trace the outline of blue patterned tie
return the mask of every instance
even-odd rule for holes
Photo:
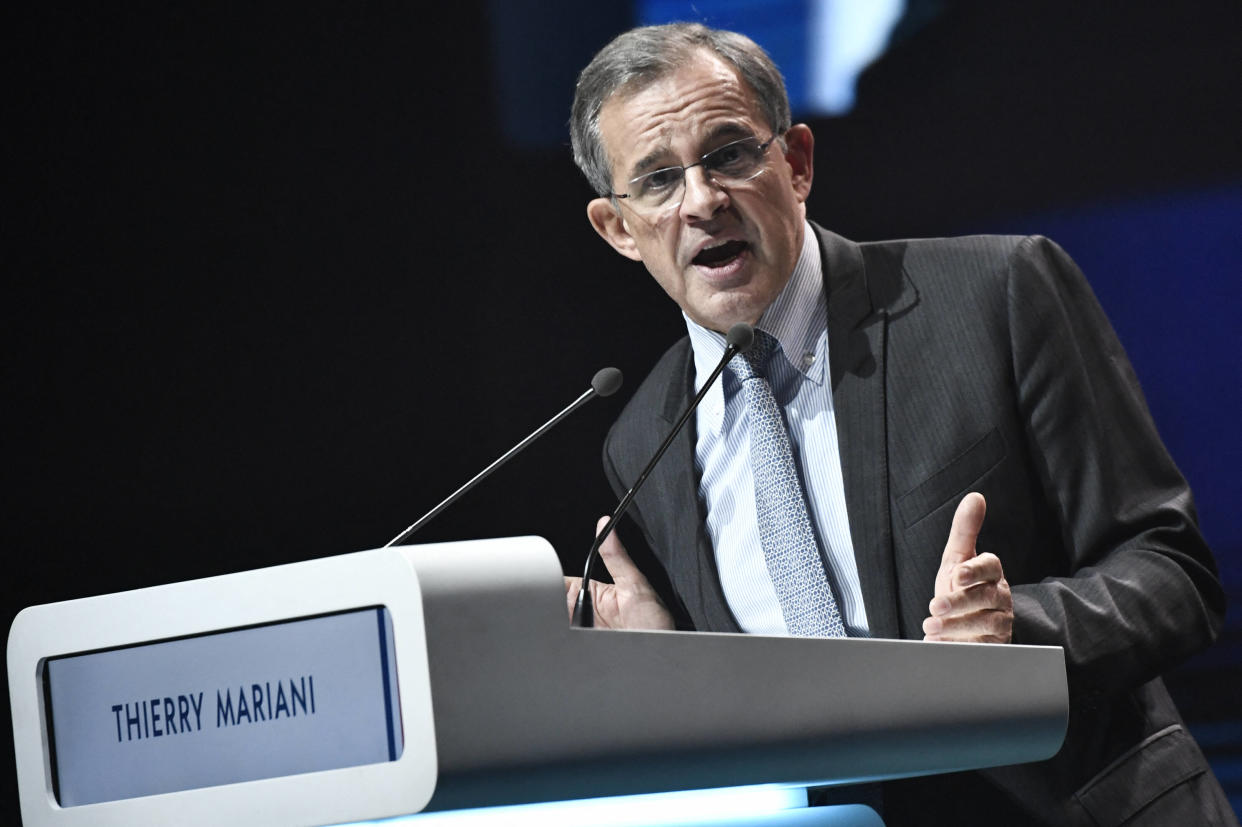
[[[846,636],[841,615],[828,581],[808,511],[805,496],[795,464],[782,410],[774,396],[765,371],[768,359],[780,345],[770,334],[756,329],[753,346],[729,367],[742,384],[749,420],[750,448],[759,533],[766,563],[789,633],[798,636]]]

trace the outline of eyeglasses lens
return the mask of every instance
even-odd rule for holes
[[[726,144],[702,156],[699,162],[684,167],[678,166],[663,168],[643,175],[630,181],[626,190],[633,206],[645,210],[652,210],[679,203],[684,192],[686,169],[695,166],[702,166],[707,177],[718,185],[726,186],[746,182],[761,173],[765,150],[772,141],[760,142],[758,138],[751,137]]]

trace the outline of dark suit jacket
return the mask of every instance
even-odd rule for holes
[[[888,796],[889,818],[900,823],[906,806],[917,823],[1007,823],[1089,824],[1172,823],[1170,812],[1192,812],[1189,823],[1205,823],[1200,798],[1229,807],[1157,676],[1213,641],[1223,621],[1224,599],[1211,555],[1198,530],[1190,491],[1158,437],[1129,362],[1080,271],[1058,246],[1043,238],[983,237],[856,244],[816,227],[824,263],[832,383],[851,533],[872,637],[919,638],[956,502],[971,489],[985,494],[989,511],[977,545],[1000,556],[1014,598],[1014,642],[1063,646],[1066,654],[1072,708],[1067,739],[1059,755],[1047,762],[905,784],[901,797]],[[685,430],[637,497],[630,512],[667,582],[682,622],[700,630],[739,630],[724,598],[697,491],[693,432]],[[692,395],[693,358],[687,337],[664,355],[615,423],[604,448],[605,471],[618,494],[631,484]],[[970,806],[952,811],[954,798]]]

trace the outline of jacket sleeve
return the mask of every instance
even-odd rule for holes
[[[1023,239],[1009,259],[1007,305],[1014,381],[1030,449],[1046,498],[1058,518],[1063,543],[1070,557],[1070,575],[1014,587],[1014,643],[1060,645],[1064,648],[1072,683],[1108,693],[1147,681],[1209,644],[1221,629],[1225,599],[1212,556],[1199,530],[1190,489],[1160,440],[1132,368],[1112,328],[1077,266],[1059,247],[1044,237]]]

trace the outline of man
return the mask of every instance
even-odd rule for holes
[[[1043,238],[978,238],[855,244],[805,221],[813,175],[813,136],[806,124],[793,125],[779,71],[746,37],[687,23],[628,31],[604,48],[580,76],[571,123],[575,159],[599,194],[586,210],[592,226],[618,253],[642,263],[683,312],[689,335],[666,352],[615,424],[604,448],[605,470],[618,493],[627,488],[724,351],[723,332],[740,321],[756,325],[758,351],[735,359],[635,501],[630,513],[673,590],[667,606],[614,537],[600,550],[616,585],[594,584],[597,625],[769,633],[838,634],[1058,645],[1065,648],[1071,695],[1070,727],[1061,753],[1044,763],[890,784],[883,805],[889,823],[1108,824],[1237,823],[1157,675],[1215,639],[1225,603],[1212,558],[1198,531],[1189,490],[1161,444],[1125,355],[1079,271],[1061,250]]]

